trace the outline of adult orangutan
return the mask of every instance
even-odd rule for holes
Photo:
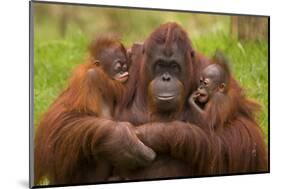
[[[127,122],[116,122],[111,119],[117,102],[121,100],[124,87],[121,83],[127,81],[128,71],[127,58],[126,51],[122,44],[114,39],[110,38],[99,38],[90,48],[90,58],[84,63],[78,66],[74,71],[67,87],[58,97],[41,119],[35,137],[35,184],[40,184],[40,180],[44,176],[48,178],[50,185],[67,184],[89,183],[105,181],[112,175],[112,166],[124,167],[131,169],[145,165],[155,158],[155,153],[138,139],[131,124]]]
[[[174,23],[167,23],[154,30],[145,42],[141,50],[132,51],[133,66],[138,67],[138,72],[130,78],[129,84],[129,89],[122,105],[123,112],[115,117],[130,122],[137,126],[137,133],[139,138],[148,146],[157,152],[157,158],[150,166],[131,172],[120,172],[119,174],[128,179],[144,179],[174,177],[199,176],[213,174],[227,174],[253,172],[263,172],[267,171],[267,155],[260,129],[256,123],[253,116],[257,106],[256,104],[246,99],[242,90],[234,79],[230,77],[229,87],[227,95],[230,96],[233,103],[224,107],[222,112],[231,110],[231,116],[216,129],[205,129],[196,124],[200,121],[192,112],[188,99],[192,91],[198,87],[199,75],[202,69],[210,61],[199,55],[192,48],[190,40],[184,30],[178,25]],[[221,112],[216,112],[219,120],[221,115]]]

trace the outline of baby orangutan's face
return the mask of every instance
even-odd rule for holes
[[[224,92],[225,87],[225,83],[222,83],[221,80],[222,71],[218,66],[214,65],[209,65],[211,66],[206,67],[203,71],[200,78],[200,84],[197,90],[197,94],[196,92],[197,96],[198,94],[197,101],[203,104],[208,102],[208,101],[212,96],[215,92]]]
[[[105,72],[106,72],[111,79],[124,83],[128,80],[129,75],[128,68],[129,62],[126,51],[122,46],[113,46],[104,50],[100,55],[99,60],[100,64]]]

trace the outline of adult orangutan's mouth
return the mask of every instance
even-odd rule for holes
[[[158,100],[167,101],[174,99],[176,97],[174,95],[171,95],[167,96],[157,96],[157,98]]]

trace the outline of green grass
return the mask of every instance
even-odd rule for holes
[[[51,41],[44,43],[38,43],[35,39],[34,50],[34,123],[37,124],[39,118],[42,113],[47,110],[47,109],[50,104],[58,95],[67,84],[67,78],[69,77],[74,66],[83,61],[84,56],[85,58],[86,46],[86,42],[85,38],[81,35],[77,34],[77,36],[73,38],[62,40],[57,40]]]

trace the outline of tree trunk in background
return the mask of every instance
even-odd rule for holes
[[[68,7],[63,7],[58,10],[59,24],[59,29],[61,37],[63,37],[65,36],[67,32],[67,28],[70,23],[78,25],[79,28],[83,31],[85,30],[84,25],[85,25],[84,20],[80,18],[81,11],[74,6],[66,6]]]
[[[263,17],[251,16],[231,16],[231,35],[239,40],[253,40],[251,41],[260,40],[268,40],[268,18]]]
[[[70,16],[69,18],[69,13],[67,9],[66,8],[62,8],[60,13],[59,24],[59,28],[61,37],[64,37],[66,33],[67,27],[69,20]]]
[[[238,16],[231,16],[231,30],[230,31],[232,36],[236,39],[238,38]]]

